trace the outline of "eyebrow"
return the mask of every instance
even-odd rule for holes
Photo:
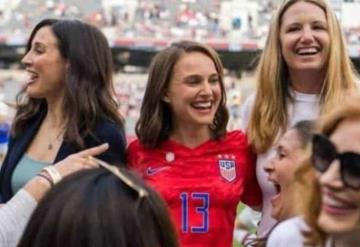
[[[53,47],[57,48],[58,46],[56,42],[55,44],[51,43],[49,44],[41,42],[42,41],[36,41],[30,46],[45,48],[51,47],[49,48]]]
[[[319,20],[315,20],[309,23],[314,24],[320,24],[327,25],[327,21]],[[295,22],[291,22],[286,24],[283,23],[284,26],[289,27],[287,26],[298,25],[302,25],[300,22],[294,21]]]
[[[196,74],[192,74],[185,76],[183,79],[183,81],[186,81],[194,79],[202,79],[203,77],[202,75]],[[208,79],[212,79],[216,77],[216,78],[220,78],[220,74],[216,73],[214,73],[212,74],[207,77]]]
[[[47,46],[47,45],[38,41],[37,41],[33,43],[32,46],[37,47],[42,47],[46,48]]]
[[[285,148],[287,147],[282,144],[279,144],[277,147],[278,151],[282,152],[289,153],[289,149],[287,148]]]
[[[220,77],[220,74],[218,73],[214,73],[209,76],[210,77],[216,77],[214,76],[219,77]]]

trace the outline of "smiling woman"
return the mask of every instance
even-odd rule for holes
[[[191,52],[193,53],[184,54],[174,66],[174,73],[172,77],[173,83],[170,84],[166,93],[163,98],[164,102],[168,103],[174,112],[174,116],[173,120],[175,133],[181,133],[180,129],[185,127],[194,130],[199,134],[199,127],[203,128],[203,131],[208,132],[208,126],[212,124],[216,112],[219,106],[221,98],[221,87],[219,83],[219,77],[214,63],[208,56],[198,52]],[[203,83],[203,78],[206,78],[207,83]],[[200,144],[204,140],[199,140]],[[179,128],[180,132],[175,130]],[[175,138],[180,139],[180,136]]]
[[[242,119],[250,141],[257,153],[257,177],[263,192],[263,203],[262,217],[258,230],[258,235],[263,236],[277,221],[271,217],[271,199],[276,193],[275,187],[267,180],[267,176],[264,171],[264,167],[275,153],[275,148],[281,136],[292,126],[297,122],[304,120],[314,120],[320,115],[329,111],[344,99],[346,91],[356,89],[357,75],[354,71],[347,52],[342,32],[334,12],[326,0],[284,0],[275,14],[271,23],[270,29],[258,68],[257,88],[256,93],[245,102]]]
[[[293,247],[312,246],[340,246],[355,247],[359,246],[360,238],[360,131],[360,97],[356,96],[346,101],[319,121],[319,133],[313,137],[311,155],[305,164],[302,175],[306,174],[306,179],[302,179],[300,187],[304,213],[302,218],[294,218],[280,224],[271,235],[269,241],[268,247],[285,247],[291,241]]]
[[[58,41],[50,26],[45,26],[38,31],[34,37],[32,44],[33,48],[26,53],[21,62],[27,67],[28,78],[26,82],[26,92],[29,97],[36,98],[45,98],[45,97],[54,102],[63,97],[65,86],[64,88],[67,62],[61,55],[60,51],[58,48]]]
[[[240,200],[251,206],[261,206],[261,194],[255,178],[255,168],[253,156],[247,142],[246,136],[240,131],[226,132],[226,127],[228,120],[228,113],[226,107],[226,98],[223,80],[223,68],[217,53],[209,47],[200,43],[188,41],[183,41],[174,44],[160,52],[155,56],[150,67],[149,76],[141,110],[140,118],[136,126],[136,132],[139,139],[130,144],[128,150],[128,161],[133,169],[137,171],[163,196],[169,207],[180,237],[181,246],[186,247],[204,246],[225,247],[231,247],[237,205]]]
[[[326,73],[325,66],[329,57],[330,39],[328,29],[328,24],[326,19],[326,15],[322,8],[310,2],[302,1],[298,1],[298,2],[289,7],[282,17],[282,22],[280,28],[280,35],[281,51],[284,60],[287,65],[288,71],[293,89],[299,92],[310,93],[319,93],[322,87],[322,81]],[[312,72],[312,80],[301,82],[301,75],[298,73],[307,73],[310,75],[311,70],[318,74],[318,78],[317,82]]]
[[[109,143],[109,149],[98,157],[111,163],[121,165],[125,160],[125,138],[122,118],[118,112],[118,103],[115,99],[112,81],[112,61],[110,48],[104,35],[95,27],[76,20],[65,20],[45,19],[37,24],[33,30],[28,41],[26,53],[22,60],[28,75],[25,88],[17,95],[17,112],[12,127],[8,152],[0,171],[0,201],[6,202],[28,181],[48,166],[62,160],[68,156],[79,151],[105,142]]]

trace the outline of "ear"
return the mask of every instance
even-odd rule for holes
[[[170,101],[169,97],[165,94],[161,99],[163,101],[167,103],[170,103]]]

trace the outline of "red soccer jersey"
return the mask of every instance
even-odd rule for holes
[[[255,177],[255,159],[248,146],[246,136],[240,131],[228,132],[224,139],[218,141],[210,140],[195,148],[189,148],[170,140],[164,142],[161,148],[149,149],[141,145],[137,140],[131,143],[128,149],[128,161],[131,168],[139,172],[148,183],[159,192],[167,203],[174,221],[179,233],[181,246],[188,247],[212,246],[217,247],[231,247],[237,205],[240,200],[250,206],[256,206],[261,204],[261,192]]]

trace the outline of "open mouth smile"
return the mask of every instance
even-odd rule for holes
[[[312,56],[318,54],[320,52],[320,48],[316,47],[308,47],[304,48],[300,48],[296,49],[296,54],[300,56]]]

